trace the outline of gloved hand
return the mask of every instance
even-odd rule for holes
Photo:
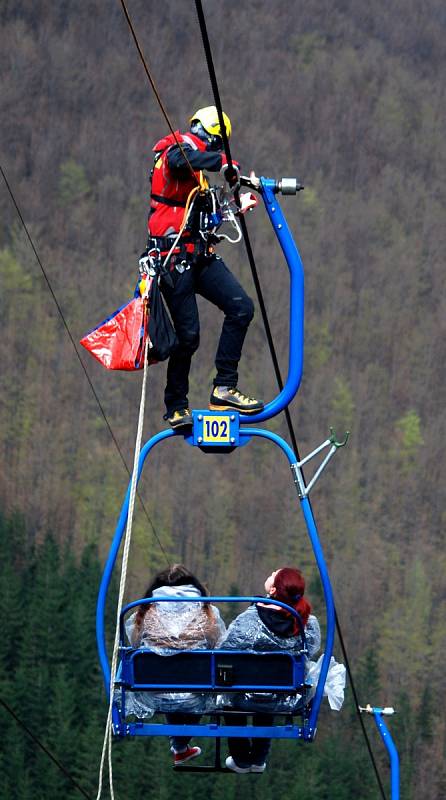
[[[238,182],[240,170],[240,164],[236,160],[232,159],[232,169],[228,164],[227,159],[225,154],[223,152],[222,157],[221,173],[227,182],[232,186]]]

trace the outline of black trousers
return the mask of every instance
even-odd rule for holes
[[[178,346],[169,359],[167,371],[167,383],[165,393],[165,402],[167,413],[170,417],[175,410],[182,410],[188,406],[189,374],[192,356],[199,346],[200,327],[196,295],[199,294],[219,308],[225,314],[215,360],[216,372],[213,386],[223,386],[236,387],[238,380],[238,366],[246,333],[254,314],[254,304],[220,257],[214,255],[210,257],[199,256],[189,269],[182,273],[173,270],[170,274],[174,286],[169,286],[166,281],[161,281],[161,290],[173,321],[179,342]]]
[[[244,738],[234,737],[228,739],[228,747],[230,754],[233,758],[238,766],[243,767],[247,767],[251,765],[261,765],[265,762],[271,746],[271,740],[268,738]],[[266,713],[256,713],[253,717],[253,726],[269,726],[273,724],[274,716]],[[233,714],[228,721],[228,724],[243,725],[247,725],[247,718],[244,714],[240,716]]]
[[[191,714],[178,712],[172,712],[165,715],[167,723],[174,725],[188,725],[199,724],[201,716],[195,714]],[[188,745],[191,737],[175,736],[177,737],[170,737],[170,744],[174,751],[179,752],[184,751]]]

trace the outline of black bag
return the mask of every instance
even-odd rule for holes
[[[149,346],[148,355],[149,361],[163,361],[167,359],[178,344],[178,339],[170,317],[164,303],[160,290],[157,277],[155,277],[152,283],[149,294],[149,311],[148,334],[153,347]]]

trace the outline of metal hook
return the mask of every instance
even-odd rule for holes
[[[336,434],[336,433],[333,427],[330,427],[330,432],[331,434],[329,438],[330,443],[335,447],[338,448],[342,447],[346,445],[350,434],[350,431],[347,430],[345,433],[345,437],[343,441],[337,441]]]

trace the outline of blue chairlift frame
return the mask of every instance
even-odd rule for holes
[[[225,413],[237,432],[225,445],[220,442],[215,451],[246,445],[253,437],[267,439],[279,447],[297,478],[295,482],[298,489],[299,500],[321,580],[326,607],[326,635],[324,653],[318,682],[305,729],[295,726],[282,726],[280,733],[275,734],[273,728],[230,726],[195,725],[181,726],[157,725],[155,731],[143,723],[133,729],[119,728],[121,735],[183,735],[216,737],[236,736],[243,737],[264,736],[279,738],[313,740],[317,729],[317,722],[334,642],[335,616],[332,588],[308,494],[302,488],[301,462],[286,441],[277,434],[267,429],[250,427],[255,424],[274,417],[289,405],[299,389],[303,367],[304,321],[304,272],[301,258],[276,197],[281,185],[272,179],[260,178],[259,191],[263,199],[267,213],[285,257],[290,273],[289,360],[286,384],[280,393],[257,414],[248,416],[237,412]],[[97,642],[100,663],[108,696],[110,696],[110,666],[105,643],[105,609],[108,590],[127,522],[130,494],[129,484],[105,567],[98,596],[96,620]],[[209,449],[196,439],[193,434],[185,435],[179,431],[168,429],[155,434],[141,449],[138,466],[137,482],[139,481],[145,461],[155,446],[168,439],[183,435],[187,443],[205,450]],[[194,410],[194,426],[200,416],[220,416],[222,412],[210,412],[206,410]],[[116,706],[113,711],[113,722],[120,725],[119,712]],[[246,423],[250,428],[238,427]]]

